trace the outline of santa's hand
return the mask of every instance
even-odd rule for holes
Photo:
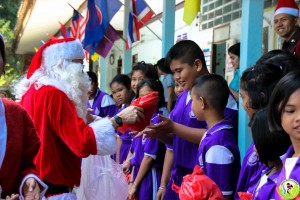
[[[130,106],[126,108],[119,113],[117,114],[122,120],[123,124],[133,124],[142,120],[143,119],[144,119],[143,109],[139,107],[134,106]]]
[[[22,191],[23,189],[24,199],[27,200],[39,200],[40,198],[40,190],[39,186],[34,178],[28,178],[25,182],[25,184],[23,186]]]
[[[6,196],[5,200],[18,200],[19,199],[19,195],[17,194],[13,194],[10,196]]]

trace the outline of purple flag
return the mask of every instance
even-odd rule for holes
[[[114,43],[118,38],[118,32],[110,25],[109,25],[106,30],[105,35],[104,33],[104,38],[99,42],[95,51],[100,55],[105,58],[108,54]]]

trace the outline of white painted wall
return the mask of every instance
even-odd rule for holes
[[[162,44],[161,40],[156,37],[148,28],[144,27],[140,29],[141,41],[135,43],[132,48],[132,55],[138,54],[138,61],[143,61],[154,64],[161,58],[162,50]],[[174,37],[176,42],[178,36],[182,35],[186,33],[188,39],[195,41],[202,49],[212,49],[213,39],[214,30],[213,28],[200,31],[198,26],[196,26],[196,19],[191,26],[186,26],[182,19],[183,17],[183,8],[176,11],[175,18],[175,32]],[[269,42],[268,50],[280,48],[281,42],[280,38],[274,32],[272,25],[273,25],[273,16],[274,8],[271,8],[265,11],[263,25],[264,27],[269,26]],[[117,73],[117,62],[118,58],[122,55],[120,50],[115,47],[118,46],[121,50],[123,40],[118,40],[115,44],[112,50],[108,56],[108,59],[112,51],[115,56],[115,61],[112,66],[107,58],[107,81],[106,92],[110,93],[109,84],[111,80]],[[229,23],[230,28],[229,29],[230,40],[240,41],[241,23],[241,19],[236,19]],[[148,26],[158,37],[162,37],[162,22],[157,20],[148,25]],[[225,75],[228,82],[232,79],[233,73],[232,71]],[[212,55],[212,52],[209,52],[210,56]]]

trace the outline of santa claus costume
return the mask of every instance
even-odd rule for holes
[[[30,66],[26,77],[21,80],[15,89],[16,93],[16,97],[20,100],[21,105],[25,108],[31,117],[37,130],[41,142],[41,146],[36,159],[37,173],[41,178],[49,187],[45,197],[48,199],[76,199],[76,195],[70,192],[74,186],[79,186],[81,173],[81,159],[93,155],[110,155],[115,153],[116,148],[115,131],[111,121],[107,118],[95,121],[89,125],[85,123],[87,95],[89,84],[88,77],[82,70],[84,65],[75,62],[82,60],[85,56],[81,43],[77,40],[68,38],[51,41],[43,45],[38,51],[34,57]]]

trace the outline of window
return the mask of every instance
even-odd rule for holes
[[[210,28],[223,23],[229,22],[233,20],[241,17],[241,11],[242,1],[240,0],[239,1],[235,0],[216,0],[212,1],[207,0],[203,0],[202,3],[201,22],[201,26],[202,30]],[[277,1],[275,0],[266,0],[271,2]]]

